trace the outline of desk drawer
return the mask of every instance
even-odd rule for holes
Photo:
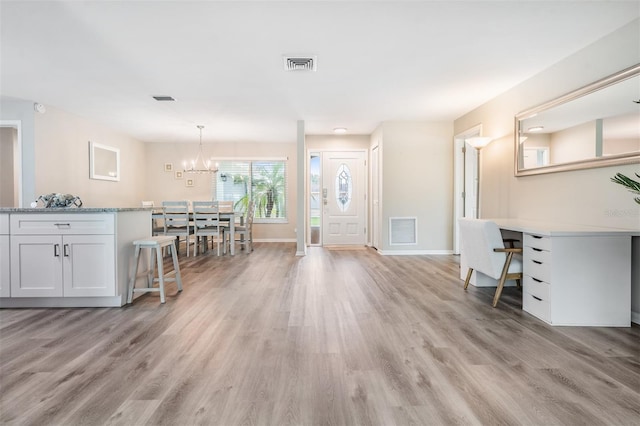
[[[64,214],[45,213],[41,214],[36,213],[34,214],[11,214],[10,219],[11,235],[79,235],[114,234],[114,218],[112,214],[84,214],[80,213]]]
[[[550,262],[544,262],[540,260],[534,259],[525,259],[523,266],[523,274],[537,279],[537,280],[546,282],[551,284],[551,266]]]
[[[551,252],[546,250],[541,249],[528,246],[523,247],[523,260],[535,260],[541,262],[544,264],[551,265]]]
[[[525,232],[524,237],[523,245],[526,247],[531,247],[540,249],[548,251],[551,251],[551,238],[549,237],[542,236],[531,234],[526,234]]]
[[[524,291],[523,292],[523,310],[546,322],[550,323],[550,304],[548,300],[543,300],[540,298]]]
[[[550,285],[546,282],[537,280],[530,276],[524,276],[523,283],[523,291],[539,298],[543,300],[548,301],[550,297]]]

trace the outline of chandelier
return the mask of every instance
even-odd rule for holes
[[[183,163],[183,171],[186,173],[214,173],[218,172],[217,166],[212,168],[210,159],[206,161],[203,153],[202,140],[202,129],[205,127],[202,125],[196,125],[200,132],[199,149],[197,155],[194,160],[188,163],[185,160]]]

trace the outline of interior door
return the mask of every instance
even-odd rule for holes
[[[377,249],[379,246],[379,234],[380,230],[379,221],[379,147],[375,146],[372,150],[371,159],[371,170],[372,210],[371,214],[372,220],[371,232],[372,242],[372,246]]]
[[[366,184],[365,180],[366,160],[366,151],[347,151],[343,152],[323,152],[323,169],[322,177],[323,185],[322,192],[323,206],[323,245],[364,245],[366,241]]]

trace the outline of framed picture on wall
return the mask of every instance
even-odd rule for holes
[[[192,179],[186,179],[185,184],[186,187],[193,187],[194,185],[194,180]]]
[[[177,179],[183,179],[183,172],[181,171],[175,171],[174,174],[174,178]]]
[[[171,163],[165,163],[164,166],[164,171],[167,172],[172,172],[173,170],[173,164]]]

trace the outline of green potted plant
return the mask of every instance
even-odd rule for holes
[[[630,191],[635,194],[640,195],[640,182],[632,179],[618,172],[611,180],[613,182],[621,185],[625,187]],[[635,197],[634,199],[636,203],[640,204],[640,197]],[[635,173],[636,177],[640,178],[640,175],[637,173]]]

